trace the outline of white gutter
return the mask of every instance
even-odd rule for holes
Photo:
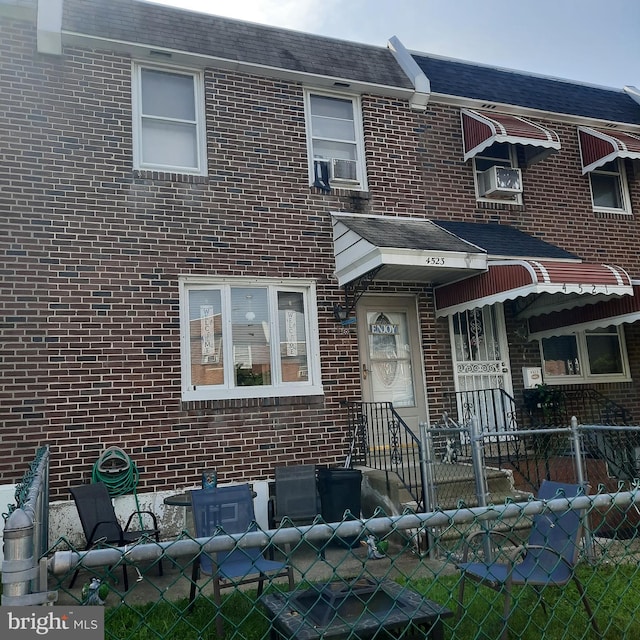
[[[37,52],[45,54],[58,55],[62,55],[62,22],[63,0],[38,0],[37,7]]]
[[[414,86],[415,92],[409,101],[411,109],[418,111],[425,111],[429,101],[431,93],[431,89],[429,80],[411,55],[397,37],[393,36],[389,40],[387,45],[393,54],[397,62],[404,72],[409,78]]]

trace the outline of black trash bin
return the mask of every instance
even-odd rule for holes
[[[327,522],[341,522],[347,509],[356,519],[361,516],[361,493],[362,471],[345,468],[326,468],[320,467],[318,471],[318,489],[320,498],[322,518]],[[351,547],[358,544],[359,536],[334,538],[333,542],[339,545]]]

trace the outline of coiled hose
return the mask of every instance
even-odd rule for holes
[[[102,453],[94,464],[92,475],[92,483],[102,482],[107,486],[110,496],[114,496],[135,493],[139,479],[139,472],[135,464],[128,455],[121,449],[117,447],[109,447]]]

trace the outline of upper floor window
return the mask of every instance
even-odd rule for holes
[[[576,332],[571,334],[541,339],[541,347],[545,382],[559,384],[589,382],[613,382],[629,380],[629,368],[623,336],[620,327],[610,326],[605,328]]]
[[[201,73],[134,64],[133,103],[134,167],[140,169],[206,175],[205,123]]]
[[[366,190],[366,183],[361,116],[359,99],[356,97],[306,92],[306,105],[310,184],[326,190],[332,187]]]
[[[312,282],[295,280],[283,281],[237,279],[185,278],[180,280],[182,355],[182,396],[184,400],[196,400],[309,395],[322,393],[319,362],[319,341],[317,327],[315,289]]]
[[[516,151],[514,145],[507,143],[496,143],[474,156],[473,160],[476,192],[476,198],[480,200],[493,201],[498,200],[518,204],[522,204],[522,180],[520,171],[517,167]]]
[[[589,174],[593,206],[594,210],[603,211],[612,211],[620,213],[631,213],[624,166],[623,162],[619,159],[615,159],[598,168],[591,170]]]

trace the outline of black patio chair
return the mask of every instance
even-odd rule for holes
[[[160,542],[160,535],[156,516],[153,512],[146,510],[137,510],[130,514],[124,529],[118,519],[107,486],[101,482],[72,487],[70,491],[75,503],[86,540],[85,550],[103,546],[112,546],[123,547],[148,538]],[[141,518],[148,515],[152,523],[152,527],[148,529],[129,529],[136,517]],[[127,562],[122,562],[124,591],[128,590]],[[70,583],[69,588],[73,587],[79,571],[77,568]],[[158,560],[159,575],[163,575],[162,561]]]
[[[317,481],[316,464],[300,464],[275,467],[274,473],[275,479],[274,494],[270,499],[268,505],[268,513],[269,527],[273,529],[280,526],[282,522],[289,523],[293,526],[298,526],[312,524],[321,512],[321,507]],[[324,558],[324,547],[320,552]],[[290,545],[286,545],[289,552]]]

